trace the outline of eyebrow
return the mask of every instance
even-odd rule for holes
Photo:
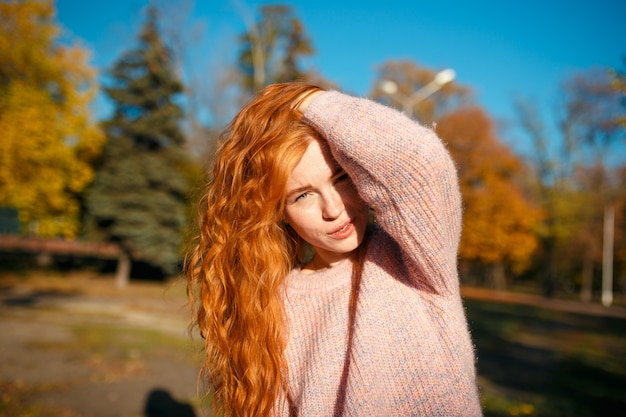
[[[310,189],[310,186],[303,186],[305,187],[300,187],[290,191],[287,193],[287,197],[290,197],[294,195],[299,194]]]
[[[306,191],[312,188],[312,186],[310,185],[304,185],[306,186],[299,187],[295,189],[291,190],[286,193],[286,196],[289,197],[295,194],[298,194],[302,192]],[[334,178],[341,174],[345,173],[345,171],[341,166],[337,166],[333,172],[332,173],[330,178]]]

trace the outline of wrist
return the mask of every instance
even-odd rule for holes
[[[301,95],[301,100],[298,105],[297,109],[300,113],[304,114],[305,112],[316,97],[324,92],[323,90],[318,90],[316,91],[304,93],[302,97]]]

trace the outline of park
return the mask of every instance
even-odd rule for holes
[[[79,9],[80,2],[43,0],[0,1],[0,306],[0,417],[199,417],[211,414],[211,391],[206,395],[199,372],[204,358],[203,339],[193,326],[186,285],[185,252],[201,233],[195,219],[205,180],[212,176],[215,154],[233,112],[268,84],[301,79],[327,90],[350,90],[312,63],[324,53],[304,26],[316,15],[310,7],[262,2],[256,10],[230,5],[240,21],[227,40],[217,36],[210,44],[220,58],[208,67],[198,66],[207,49],[187,60],[195,46],[190,39],[201,36],[187,8],[174,1],[134,3],[133,34],[116,43],[114,32],[105,35],[121,47],[105,66],[94,66],[91,56],[106,52],[83,42],[57,19]],[[370,85],[358,94],[390,108],[437,133],[455,165],[462,204],[462,231],[458,248],[458,283],[475,352],[481,403],[486,417],[525,416],[619,416],[626,405],[626,274],[626,63],[576,68],[554,83],[555,103],[540,103],[528,97],[511,97],[509,119],[495,114],[505,106],[485,106],[466,71],[475,58],[464,57],[455,43],[451,56],[430,61],[421,55],[387,54],[372,69]],[[321,38],[328,33],[325,13],[322,28],[313,33]],[[431,37],[407,40],[424,48]],[[340,54],[355,59],[358,51],[352,48]],[[221,54],[224,40],[233,54]],[[496,76],[482,87],[495,88]],[[548,74],[534,74],[536,84]],[[525,65],[536,61],[522,54]]]
[[[0,277],[0,326],[3,336],[0,360],[3,365],[0,374],[0,417],[71,417],[200,417],[206,415],[208,398],[199,395],[197,375],[200,362],[200,337],[188,329],[190,315],[182,281],[135,280],[122,290],[116,286],[114,275],[84,272],[31,271],[26,274],[3,273]],[[619,416],[625,404],[623,389],[626,378],[626,305],[606,307],[577,301],[549,300],[544,297],[466,287],[463,292],[470,327],[475,343],[481,393],[485,416]],[[150,412],[150,397],[161,406]]]

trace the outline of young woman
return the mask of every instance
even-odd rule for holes
[[[474,354],[460,295],[456,263],[461,221],[460,197],[454,163],[433,131],[416,123],[399,112],[373,102],[299,83],[269,85],[241,110],[224,133],[213,172],[200,205],[199,236],[187,258],[188,289],[196,321],[205,340],[206,354],[203,372],[219,413],[231,416],[482,416],[477,389]]]

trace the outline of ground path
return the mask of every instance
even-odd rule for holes
[[[508,291],[498,291],[484,288],[474,287],[462,287],[462,295],[464,298],[488,301],[503,302],[529,305],[544,308],[573,313],[620,318],[626,319],[626,307],[622,305],[614,305],[610,307],[606,307],[598,303],[586,303],[575,300],[568,300],[553,298],[547,298],[542,296]]]
[[[134,283],[122,290],[116,289],[110,280],[83,277],[39,279],[0,278],[0,332],[2,339],[0,346],[0,416],[17,417],[34,410],[38,416],[71,417],[199,417],[208,415],[197,394],[198,349],[190,340],[187,328],[189,316],[180,282],[166,286],[156,283]]]
[[[133,282],[125,289],[116,289],[112,277],[96,275],[48,275],[26,277],[0,275],[0,332],[2,339],[0,346],[0,417],[21,417],[20,409],[37,410],[38,416],[71,417],[200,417],[209,415],[205,407],[201,407],[197,392],[198,346],[191,342],[187,328],[189,317],[183,281],[167,283]],[[462,293],[464,298],[526,304],[570,312],[626,318],[626,307],[620,306],[607,308],[600,305],[544,298],[537,296],[464,287]]]

